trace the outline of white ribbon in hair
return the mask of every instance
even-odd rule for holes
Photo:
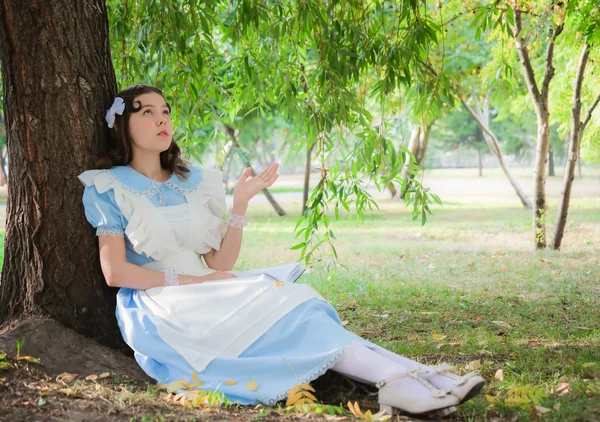
[[[121,115],[123,114],[125,108],[125,104],[123,98],[119,97],[115,97],[115,99],[111,107],[107,110],[105,118],[109,128],[113,128],[116,114]]]

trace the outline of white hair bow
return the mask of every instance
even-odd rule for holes
[[[119,97],[115,97],[115,99],[111,107],[107,110],[105,118],[109,128],[113,128],[115,120],[115,114],[122,115],[125,108],[125,104],[123,98]]]

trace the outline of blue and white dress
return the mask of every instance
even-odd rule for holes
[[[375,349],[375,345],[345,329],[334,309],[311,287],[301,283],[285,284],[272,282],[260,276],[184,286],[159,287],[145,290],[122,288],[118,291],[116,315],[123,338],[134,351],[136,360],[144,371],[161,385],[182,379],[191,382],[194,372],[203,384],[200,388],[224,393],[230,399],[241,404],[273,403],[286,398],[292,387],[316,379],[336,363],[349,345],[358,342]],[[78,176],[85,186],[83,197],[86,218],[97,230],[98,235],[124,236],[128,263],[160,271],[173,267],[181,274],[205,275],[215,271],[204,266],[201,256],[213,249],[218,250],[228,227],[223,218],[226,208],[222,173],[218,170],[189,166],[190,172],[186,180],[180,180],[175,174],[164,184],[148,178],[128,166],[119,166],[106,170],[89,170]],[[251,380],[259,386],[255,390],[246,388]],[[236,380],[236,384],[230,386],[227,380]]]

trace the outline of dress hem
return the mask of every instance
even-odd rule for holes
[[[337,353],[331,358],[326,361],[322,364],[316,369],[307,376],[300,380],[298,384],[282,393],[279,394],[263,403],[269,406],[273,406],[278,402],[288,397],[290,392],[295,386],[303,384],[307,384],[313,381],[323,375],[337,363],[343,356],[348,348],[356,342],[354,342],[345,346]]]

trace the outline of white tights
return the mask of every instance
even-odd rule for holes
[[[421,365],[417,362],[380,348],[373,350],[359,343],[355,343],[348,347],[342,357],[332,368],[332,370],[357,381],[373,384],[392,376],[404,373]],[[386,385],[395,390],[402,391],[403,395],[419,398],[430,394],[429,389],[415,379],[408,377],[403,377]]]

